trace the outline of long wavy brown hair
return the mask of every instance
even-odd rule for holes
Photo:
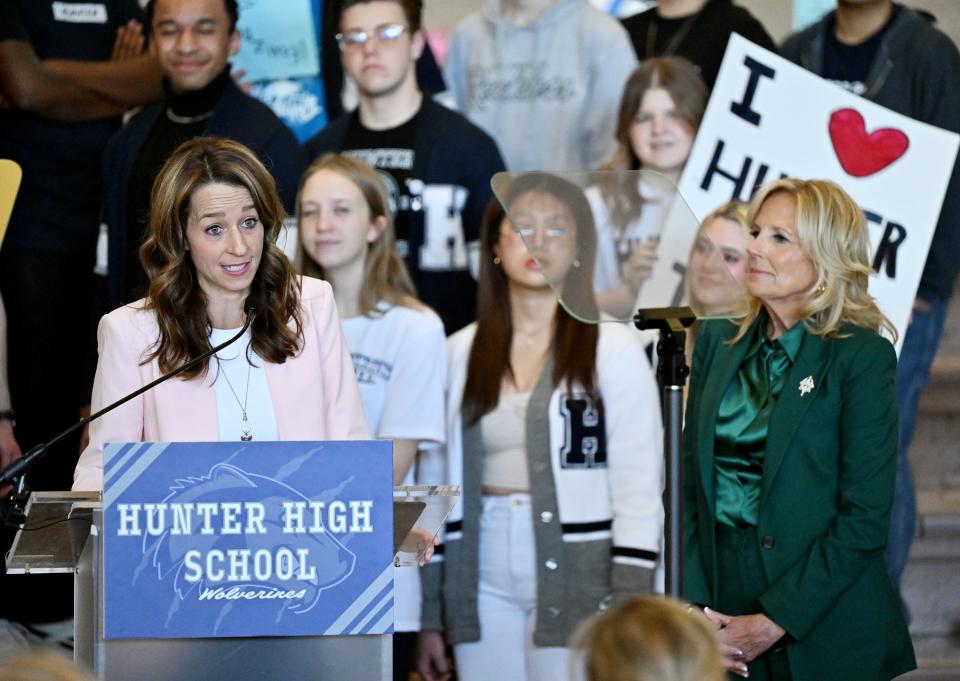
[[[494,247],[499,240],[501,224],[509,217],[495,197],[488,206],[481,226],[477,313],[477,330],[470,352],[462,405],[465,424],[472,425],[498,405],[503,377],[514,377],[510,359],[513,325],[506,273],[495,262]],[[512,181],[504,199],[508,207],[524,194],[543,193],[551,195],[569,207],[576,225],[577,258],[579,265],[568,269],[562,287],[565,303],[586,318],[598,318],[592,283],[596,243],[595,227],[590,206],[580,188],[557,176],[539,172],[520,175]],[[552,379],[555,386],[566,380],[568,391],[576,381],[590,395],[595,394],[595,371],[598,327],[576,319],[559,303],[554,320],[554,363]]]
[[[695,66],[685,59],[678,57],[659,57],[644,60],[633,72],[626,82],[620,105],[615,136],[617,148],[613,157],[601,170],[641,170],[641,163],[632,146],[629,135],[647,91],[656,88],[662,88],[668,92],[680,117],[691,128],[693,136],[697,132],[706,107],[709,93]],[[630,173],[609,173],[602,176],[599,183],[611,222],[621,230],[625,230],[641,211],[643,201],[636,178]]]
[[[423,306],[418,300],[415,288],[403,260],[396,252],[393,219],[389,206],[389,193],[376,171],[358,159],[341,155],[325,154],[311,164],[304,173],[300,181],[297,194],[297,222],[300,239],[298,243],[296,263],[302,274],[327,280],[323,267],[312,259],[303,247],[304,228],[301,203],[304,185],[317,172],[325,170],[339,174],[348,180],[358,188],[367,205],[371,222],[382,216],[387,220],[387,226],[373,243],[368,244],[364,264],[364,276],[359,295],[359,308],[362,315],[369,317],[379,316],[383,311],[378,307],[381,302],[422,310]]]
[[[209,335],[211,330],[206,297],[198,283],[194,264],[187,247],[186,231],[192,196],[199,189],[212,183],[245,188],[250,194],[258,216],[264,227],[264,242],[261,260],[243,309],[255,309],[255,319],[251,328],[251,349],[267,362],[280,363],[299,352],[303,339],[299,294],[300,286],[293,267],[276,243],[285,215],[273,177],[250,150],[237,142],[219,138],[199,137],[186,142],[176,149],[163,165],[152,187],[149,235],[138,254],[150,280],[145,308],[155,311],[160,336],[144,363],[156,358],[161,371],[167,372],[210,349]],[[181,374],[186,379],[206,375],[209,360]]]

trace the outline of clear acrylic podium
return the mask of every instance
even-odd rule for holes
[[[379,681],[392,678],[392,636],[386,635],[233,638],[113,639],[103,638],[103,561],[101,535],[103,512],[99,492],[34,492],[27,505],[27,519],[8,554],[6,564],[8,574],[75,573],[74,615],[76,661],[94,672],[102,681],[165,681],[174,677],[181,681],[207,681],[217,679],[273,681],[277,679]],[[416,563],[417,545],[434,537],[459,497],[459,487],[399,487],[394,490],[394,545],[396,565]]]

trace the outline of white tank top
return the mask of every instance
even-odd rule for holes
[[[499,403],[495,409],[482,417],[480,424],[484,453],[482,485],[486,487],[493,487],[521,491],[529,491],[529,478],[526,448],[526,420],[527,406],[532,393],[501,392]]]

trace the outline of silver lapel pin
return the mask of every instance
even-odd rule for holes
[[[815,388],[814,383],[812,375],[801,380],[799,387],[800,395],[804,396]]]

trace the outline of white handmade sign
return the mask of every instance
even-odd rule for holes
[[[860,204],[869,220],[873,264],[879,275],[871,280],[870,291],[903,337],[960,142],[960,136],[908,118],[857,96],[734,34],[727,48],[719,76],[678,189],[699,221],[721,204],[735,198],[747,201],[761,185],[781,177],[816,178],[835,180]],[[652,278],[658,290],[676,290],[682,283],[682,269],[675,266],[686,262],[695,235],[693,229],[682,235],[667,223]]]

